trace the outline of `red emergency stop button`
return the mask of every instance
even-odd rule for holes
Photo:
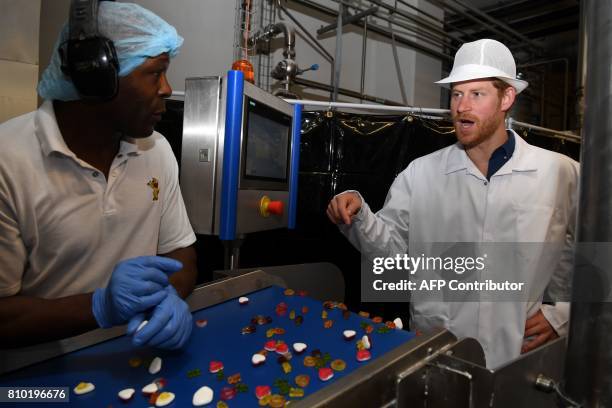
[[[259,211],[261,216],[265,217],[269,217],[270,214],[279,215],[279,216],[283,214],[283,210],[284,206],[282,201],[276,201],[270,200],[270,198],[266,196],[263,196],[260,201]]]
[[[268,212],[275,215],[282,215],[283,213],[283,202],[281,201],[270,201],[268,205]]]

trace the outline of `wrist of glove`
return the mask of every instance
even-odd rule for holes
[[[106,290],[103,288],[99,288],[94,291],[92,298],[92,311],[94,316],[100,328],[109,328],[122,323],[121,321],[117,322],[113,319],[109,310],[108,302],[106,296]]]
[[[143,312],[157,305],[167,297],[168,293],[165,289],[169,286],[168,275],[182,269],[182,263],[169,258],[154,256],[144,256],[126,260],[116,264],[107,287],[95,291],[92,297],[92,312],[99,326],[105,328],[125,323],[135,315]]]
[[[136,330],[145,319],[145,314],[138,314],[131,319],[128,325],[127,335],[133,335],[132,343],[136,346],[142,346],[146,345],[166,349],[178,349],[183,347],[189,340],[193,325],[193,321],[191,313],[187,304],[177,293],[173,286],[170,285],[164,289],[167,293],[166,298],[157,306],[153,310],[147,324],[137,331]]]

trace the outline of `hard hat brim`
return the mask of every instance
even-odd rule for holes
[[[497,78],[513,86],[518,94],[528,87],[528,82],[523,80],[512,78],[502,71],[493,67],[474,64],[467,64],[453,69],[447,78],[434,82],[441,85],[447,87],[452,83],[489,78]]]

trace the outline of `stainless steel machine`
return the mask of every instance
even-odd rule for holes
[[[186,79],[182,151],[181,160],[181,188],[192,225],[196,233],[218,235],[222,241],[231,241],[246,233],[285,227],[293,228],[295,224],[301,107],[293,106],[245,81],[240,71],[229,71],[228,75]]]

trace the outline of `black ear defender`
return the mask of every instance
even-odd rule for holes
[[[114,98],[118,91],[118,79],[119,64],[114,45],[112,41],[100,35],[98,31],[98,0],[71,0],[69,23],[69,40],[60,45],[59,51],[62,72],[70,77],[81,97],[86,100],[93,100],[106,101]]]

